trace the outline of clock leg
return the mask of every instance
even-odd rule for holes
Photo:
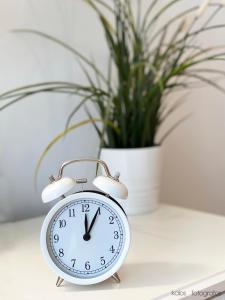
[[[119,276],[117,272],[113,274],[112,277],[115,281],[116,283],[120,283],[120,281],[121,281]]]
[[[60,277],[58,277],[56,282],[56,286],[59,287],[62,283],[62,282],[65,280]]]

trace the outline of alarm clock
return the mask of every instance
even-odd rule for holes
[[[64,280],[74,284],[85,285],[95,284],[112,277],[118,282],[120,282],[120,278],[117,272],[121,266],[128,252],[130,241],[130,231],[126,213],[115,198],[126,199],[128,195],[127,187],[119,180],[119,172],[114,176],[112,176],[105,161],[93,158],[84,158],[64,162],[60,168],[57,177],[50,176],[50,184],[42,191],[42,199],[44,203],[59,199],[46,216],[42,226],[40,240],[42,253],[48,265],[58,276],[56,286],[60,286]],[[93,184],[98,190],[84,190],[83,186],[81,191],[69,194],[68,192],[72,190],[76,185],[82,185],[87,182],[87,178],[80,178],[76,179],[68,177],[63,177],[64,168],[70,164],[80,162],[94,162],[98,165],[101,165],[105,174],[98,176],[94,179]]]

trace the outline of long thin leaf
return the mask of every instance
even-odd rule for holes
[[[82,60],[94,70],[100,76],[103,81],[107,83],[105,77],[99,69],[90,61],[82,54],[78,51],[69,45],[64,42],[63,42],[55,37],[52,36],[48,34],[41,32],[37,30],[25,29],[16,29],[12,31],[16,33],[28,33],[37,35],[42,37],[59,45],[66,49],[73,54],[78,57]]]
[[[69,126],[71,121],[74,116],[85,103],[93,97],[93,95],[89,95],[85,97],[80,101],[81,102],[77,105],[76,105],[69,115],[66,121],[65,130],[67,130]]]

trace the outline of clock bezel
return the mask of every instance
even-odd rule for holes
[[[85,191],[72,194],[59,201],[56,205],[54,205],[45,218],[42,226],[40,240],[42,253],[49,267],[60,277],[69,282],[80,285],[88,285],[93,284],[104,281],[110,277],[118,271],[127,255],[130,243],[130,232],[129,225],[126,214],[122,208],[117,202],[116,200],[101,193],[97,191]],[[92,200],[94,199],[102,201],[112,207],[117,212],[120,217],[124,227],[125,233],[125,240],[122,251],[117,261],[113,267],[108,270],[103,274],[92,278],[80,278],[70,275],[66,273],[57,266],[52,259],[49,253],[47,243],[47,233],[49,224],[56,212],[64,206],[72,201],[81,199],[82,198],[87,198]]]

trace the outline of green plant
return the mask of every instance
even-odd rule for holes
[[[111,7],[105,0],[84,0],[97,14],[102,26],[109,51],[109,60],[107,72],[102,72],[95,64],[69,45],[45,33],[33,30],[22,29],[15,32],[36,34],[63,47],[77,58],[81,68],[87,79],[87,85],[83,86],[72,82],[45,82],[18,88],[4,93],[0,95],[0,100],[11,100],[0,108],[4,109],[10,105],[36,93],[45,92],[73,94],[80,96],[80,101],[75,107],[68,118],[65,131],[58,136],[61,137],[77,125],[70,126],[71,119],[81,107],[85,108],[88,118],[95,128],[100,140],[100,147],[128,148],[154,146],[156,142],[156,135],[160,126],[179,106],[180,102],[176,103],[167,110],[166,101],[169,94],[179,89],[189,88],[192,84],[188,79],[193,78],[201,82],[206,83],[224,92],[224,88],[205,74],[210,73],[225,75],[223,71],[212,68],[196,68],[206,62],[223,61],[225,57],[224,47],[201,47],[197,45],[196,38],[204,32],[217,30],[225,27],[224,24],[211,24],[217,14],[223,7],[222,3],[212,3],[206,0],[199,6],[193,6],[174,15],[161,26],[155,26],[158,21],[163,20],[165,13],[171,11],[181,0],[172,0],[166,2],[159,0],[152,0],[145,13],[141,13],[141,1],[137,1],[139,6],[137,16],[134,13],[129,0],[114,0]],[[198,23],[206,8],[210,9],[209,14],[203,23]],[[97,116],[92,115],[87,104],[91,103],[96,108]],[[168,135],[182,120],[179,120],[162,138],[160,144]],[[112,14],[114,22],[105,15]],[[50,143],[43,154],[45,154],[53,143]]]

